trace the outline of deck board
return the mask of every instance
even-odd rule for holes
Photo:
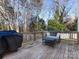
[[[70,45],[65,43],[61,43],[56,45],[53,47],[48,46],[44,45],[43,45],[40,43],[42,42],[38,43],[34,46],[29,48],[23,48],[21,49],[17,52],[6,55],[3,59],[79,59],[79,46],[77,45],[73,45],[75,44]]]

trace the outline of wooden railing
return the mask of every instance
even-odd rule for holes
[[[31,40],[35,41],[36,40],[41,39],[47,35],[45,34],[49,31],[41,31],[37,32],[33,32],[27,33],[23,33],[23,38],[24,42],[27,40]],[[60,34],[60,38],[63,39],[76,41],[79,43],[79,32],[72,32],[68,31],[70,32],[56,32]],[[48,32],[51,33],[55,33],[52,31]]]
[[[67,40],[71,40],[75,42],[79,43],[79,32],[73,31],[70,31],[66,32],[55,32],[60,34],[60,38],[63,39]],[[50,31],[50,33],[55,33],[52,31]]]

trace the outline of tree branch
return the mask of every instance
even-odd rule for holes
[[[7,22],[8,20],[0,10],[0,12],[1,15]]]

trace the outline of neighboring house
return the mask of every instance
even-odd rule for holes
[[[77,18],[76,16],[67,16],[69,17],[65,17],[63,21],[66,25],[67,25],[71,24],[75,22],[76,19],[77,21],[76,17]]]

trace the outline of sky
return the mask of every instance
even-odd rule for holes
[[[44,0],[43,7],[42,5],[42,10],[39,16],[45,20],[47,23],[48,19],[52,18],[53,14],[52,10],[51,10],[53,6],[54,8],[54,5],[53,0]],[[70,0],[69,4],[68,2],[68,7],[71,7],[71,9],[69,13],[68,14],[72,16],[75,16],[75,4],[76,4],[75,0]]]
[[[73,15],[72,16],[76,15],[76,11],[75,13],[76,7],[76,1],[74,0],[71,1],[72,4],[71,9],[69,13],[69,15]]]

